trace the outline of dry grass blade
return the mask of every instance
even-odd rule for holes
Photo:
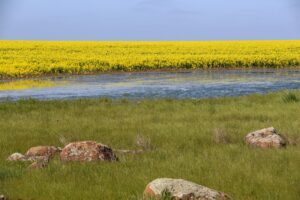
[[[143,150],[148,151],[146,150],[150,150],[152,149],[151,140],[149,137],[145,137],[144,135],[138,134],[136,137],[136,145],[143,149]]]
[[[230,143],[230,139],[226,132],[223,129],[217,128],[215,129],[214,130],[213,137],[213,141],[217,144],[226,144]]]

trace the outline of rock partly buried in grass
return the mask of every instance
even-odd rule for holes
[[[116,161],[117,159],[116,155],[114,153],[111,148],[103,144],[98,143],[94,141],[81,141],[77,142],[74,142],[67,145],[63,148],[60,154],[60,157],[62,161],[83,161],[81,162],[90,161]]]
[[[50,157],[50,158],[54,156],[55,156],[55,154],[60,152],[60,148],[59,148],[52,146],[35,146],[37,147],[32,147],[27,151],[26,156],[31,157],[42,156],[46,157]]]
[[[48,166],[49,160],[50,157],[46,156],[26,156],[19,153],[15,153],[11,155],[7,158],[8,161],[17,162],[31,162],[27,169],[39,169],[44,168]]]
[[[47,167],[48,166],[48,162],[46,161],[36,161],[34,162],[26,168],[29,170],[42,169]]]
[[[27,157],[27,161],[34,162],[43,162],[48,163],[50,161],[50,157],[46,156],[30,156],[32,157]]]
[[[60,152],[60,148],[55,147],[51,146],[36,146],[38,147],[33,147],[29,149],[25,155],[24,155],[20,153],[14,153],[10,155],[7,159],[9,161],[31,161],[29,162],[41,161],[45,162],[46,161],[48,162],[50,158],[52,158],[56,153]]]
[[[146,197],[150,197],[159,199],[165,197],[163,196],[167,196],[172,199],[181,200],[229,200],[233,199],[226,194],[197,184],[192,182],[181,179],[159,178],[160,179],[156,179],[148,184],[145,189],[144,194]]]
[[[0,195],[0,200],[7,200],[7,199],[4,195]]]
[[[28,158],[24,155],[20,153],[14,153],[10,155],[7,159],[9,161],[28,161]]]
[[[271,127],[263,129],[253,132],[252,132],[246,135],[245,140],[246,144],[247,144],[253,147],[268,148],[281,148],[286,146],[286,143],[284,139],[276,132],[275,128]]]

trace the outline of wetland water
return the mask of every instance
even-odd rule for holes
[[[66,99],[96,97],[121,98],[135,99],[148,98],[204,98],[230,96],[238,96],[256,93],[264,93],[281,90],[289,89],[300,89],[300,70],[212,70],[210,71],[199,70],[195,71],[165,72],[149,72],[121,73],[94,75],[86,75],[54,77],[47,77],[36,79],[5,81],[0,82],[0,100],[14,100],[30,98],[45,100],[48,99]]]

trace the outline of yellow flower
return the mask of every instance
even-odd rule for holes
[[[0,41],[0,77],[18,77],[35,76],[51,74],[80,74],[121,70],[124,71],[145,70],[158,69],[193,69],[224,68],[277,67],[300,67],[300,41],[221,41],[199,42],[46,42],[24,41]]]

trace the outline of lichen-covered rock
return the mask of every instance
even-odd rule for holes
[[[253,147],[268,148],[278,148],[285,147],[286,143],[284,139],[276,132],[275,128],[271,127],[263,129],[253,132],[252,132],[246,135],[245,140],[246,144],[247,144]]]
[[[112,149],[107,146],[103,144],[98,143],[94,141],[80,141],[78,142],[74,142],[67,145],[63,148],[60,154],[60,157],[62,161],[115,161],[118,159],[112,150]]]
[[[48,157],[53,157],[55,154],[60,152],[59,148],[52,146],[35,146],[37,147],[32,147],[27,151],[26,156],[31,157],[41,156]]]
[[[28,161],[26,156],[20,153],[14,153],[10,155],[7,159],[9,161]]]
[[[231,198],[226,194],[197,184],[192,182],[181,179],[159,178],[149,183],[146,187],[144,191],[144,195],[148,197],[157,198],[157,199],[161,198],[163,193],[169,193],[172,199],[179,200],[231,200]]]

